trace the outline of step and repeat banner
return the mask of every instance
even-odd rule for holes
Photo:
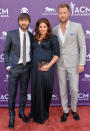
[[[5,69],[4,62],[3,48],[4,50],[5,41],[7,34],[7,33],[9,30],[13,30],[18,28],[18,25],[17,18],[20,13],[27,13],[30,15],[32,20],[30,25],[29,30],[30,32],[34,33],[34,29],[36,21],[40,18],[43,17],[48,18],[53,28],[55,26],[60,23],[59,22],[57,14],[57,8],[60,3],[68,3],[71,9],[71,13],[70,20],[72,21],[81,23],[83,27],[85,35],[87,51],[86,60],[85,72],[81,74],[80,73],[79,88],[78,101],[78,105],[90,105],[90,0],[14,0],[0,0],[0,107],[7,107],[8,105],[8,73]],[[58,81],[57,73],[55,70],[55,77],[54,88],[52,97],[51,106],[57,106],[61,105],[61,104]],[[31,88],[29,83],[27,98],[27,106],[30,105],[31,99]],[[19,102],[19,87],[18,85],[18,89],[16,101],[16,105],[18,106]],[[70,103],[70,99],[69,86],[68,87],[67,86],[68,90],[69,103]],[[67,81],[69,84],[68,80],[67,78]]]

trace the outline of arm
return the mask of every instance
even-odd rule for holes
[[[54,56],[53,57],[49,64],[44,66],[44,67],[41,68],[41,71],[48,71],[58,60],[60,56],[60,52],[59,43],[56,36],[53,36],[52,39],[52,48]]]
[[[78,35],[77,33],[78,42],[80,50],[80,60],[78,68],[78,73],[80,73],[84,71],[84,67],[86,59],[86,46],[84,33],[82,28],[81,23],[78,28]]]
[[[8,31],[5,43],[4,52],[3,50],[4,56],[5,66],[8,70],[8,67],[10,67],[9,62],[9,56],[11,48],[11,40],[9,32]]]

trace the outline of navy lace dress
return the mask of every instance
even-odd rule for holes
[[[59,45],[57,38],[55,35],[52,35],[50,39],[47,41],[44,40],[40,42],[40,45],[37,40],[34,40],[32,44],[32,63],[33,67],[32,65],[31,82],[31,112],[32,116],[36,122],[44,123],[44,121],[48,119],[49,115],[49,106],[52,96],[53,89],[54,75],[54,66],[56,65],[54,65],[49,69],[50,70],[46,72],[40,71],[38,69],[38,63],[43,62],[41,61],[50,62],[54,55],[59,56],[60,56],[60,52]]]

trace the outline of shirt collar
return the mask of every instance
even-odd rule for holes
[[[24,33],[20,27],[19,30],[19,31],[22,36]],[[26,30],[25,34],[29,33],[27,32]]]
[[[69,19],[66,26],[66,30],[67,29],[70,23],[70,21]],[[61,23],[60,22],[60,24],[61,24]]]
[[[66,26],[67,29],[70,23],[69,19],[68,22]]]

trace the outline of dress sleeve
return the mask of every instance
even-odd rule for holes
[[[51,40],[52,48],[54,56],[55,55],[59,57],[60,57],[60,48],[58,40],[56,35],[52,35]]]

